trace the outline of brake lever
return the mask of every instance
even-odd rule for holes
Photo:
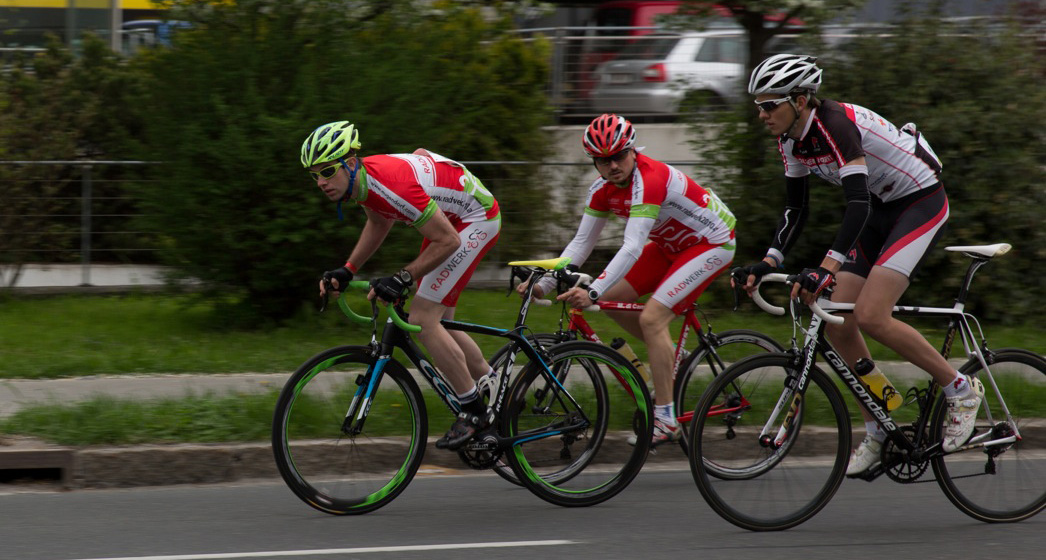
[[[511,295],[515,290],[515,280],[517,279],[521,282],[528,282],[533,278],[534,272],[533,270],[527,267],[513,266],[511,270],[512,270],[510,277],[510,287],[507,296]]]
[[[736,267],[731,270],[730,276],[733,281],[732,289],[734,302],[733,311],[738,311],[741,302],[740,293],[744,288],[743,287],[747,282],[747,275],[744,269],[740,267]]]
[[[320,307],[318,312],[323,313],[326,309],[329,302],[329,295],[333,288],[329,278],[323,277],[322,281],[324,285],[324,293],[320,297],[321,302]]]

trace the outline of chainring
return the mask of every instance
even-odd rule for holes
[[[891,479],[900,483],[912,483],[917,481],[926,471],[929,465],[928,459],[918,462],[911,459],[910,455],[903,453],[892,440],[888,439],[884,442],[881,459],[884,465],[892,465],[885,469],[885,474]],[[899,429],[911,440],[914,440],[915,430],[914,426],[903,426]]]
[[[469,467],[476,470],[486,470],[494,467],[500,458],[502,453],[498,448],[496,437],[490,433],[485,433],[477,436],[458,451],[459,458]]]

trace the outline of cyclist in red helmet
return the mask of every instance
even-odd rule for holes
[[[607,313],[626,330],[646,343],[654,382],[655,406],[653,445],[678,440],[681,435],[674,409],[672,385],[674,353],[669,327],[672,320],[699,297],[711,282],[731,265],[735,251],[734,236],[735,217],[717,196],[677,169],[640,153],[636,145],[636,132],[629,120],[617,115],[605,114],[592,121],[585,131],[582,143],[600,176],[590,187],[586,205],[578,231],[561,256],[571,258],[571,264],[581,266],[591,253],[608,218],[613,214],[625,220],[623,245],[588,290],[576,287],[556,298],[579,308],[590,306],[598,299],[613,301],[634,301],[646,294],[652,295],[641,313]],[[534,288],[538,297],[552,290],[554,280],[546,278]]]

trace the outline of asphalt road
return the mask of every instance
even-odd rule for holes
[[[208,560],[244,558],[321,559],[455,559],[470,557],[489,559],[529,558],[614,559],[620,558],[841,559],[917,558],[921,560],[970,558],[1041,559],[1046,538],[1046,515],[1019,524],[991,525],[978,522],[955,510],[933,483],[902,486],[884,479],[871,483],[847,480],[832,502],[814,519],[786,532],[750,534],[718,518],[702,501],[688,470],[646,468],[628,489],[611,501],[591,508],[568,509],[550,505],[490,474],[463,476],[419,476],[397,501],[371,515],[338,518],[311,510],[279,482],[122,490],[58,492],[19,486],[0,491],[0,558],[15,560]]]

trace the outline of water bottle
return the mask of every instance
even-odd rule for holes
[[[871,359],[861,358],[855,363],[855,371],[859,379],[878,400],[886,404],[887,411],[892,411],[903,405],[903,397],[895,388],[888,379],[875,364]]]
[[[644,380],[649,383],[651,379],[650,374],[643,363],[623,338],[618,337],[612,340],[610,347],[619,352],[624,357],[629,360],[639,373]]]

